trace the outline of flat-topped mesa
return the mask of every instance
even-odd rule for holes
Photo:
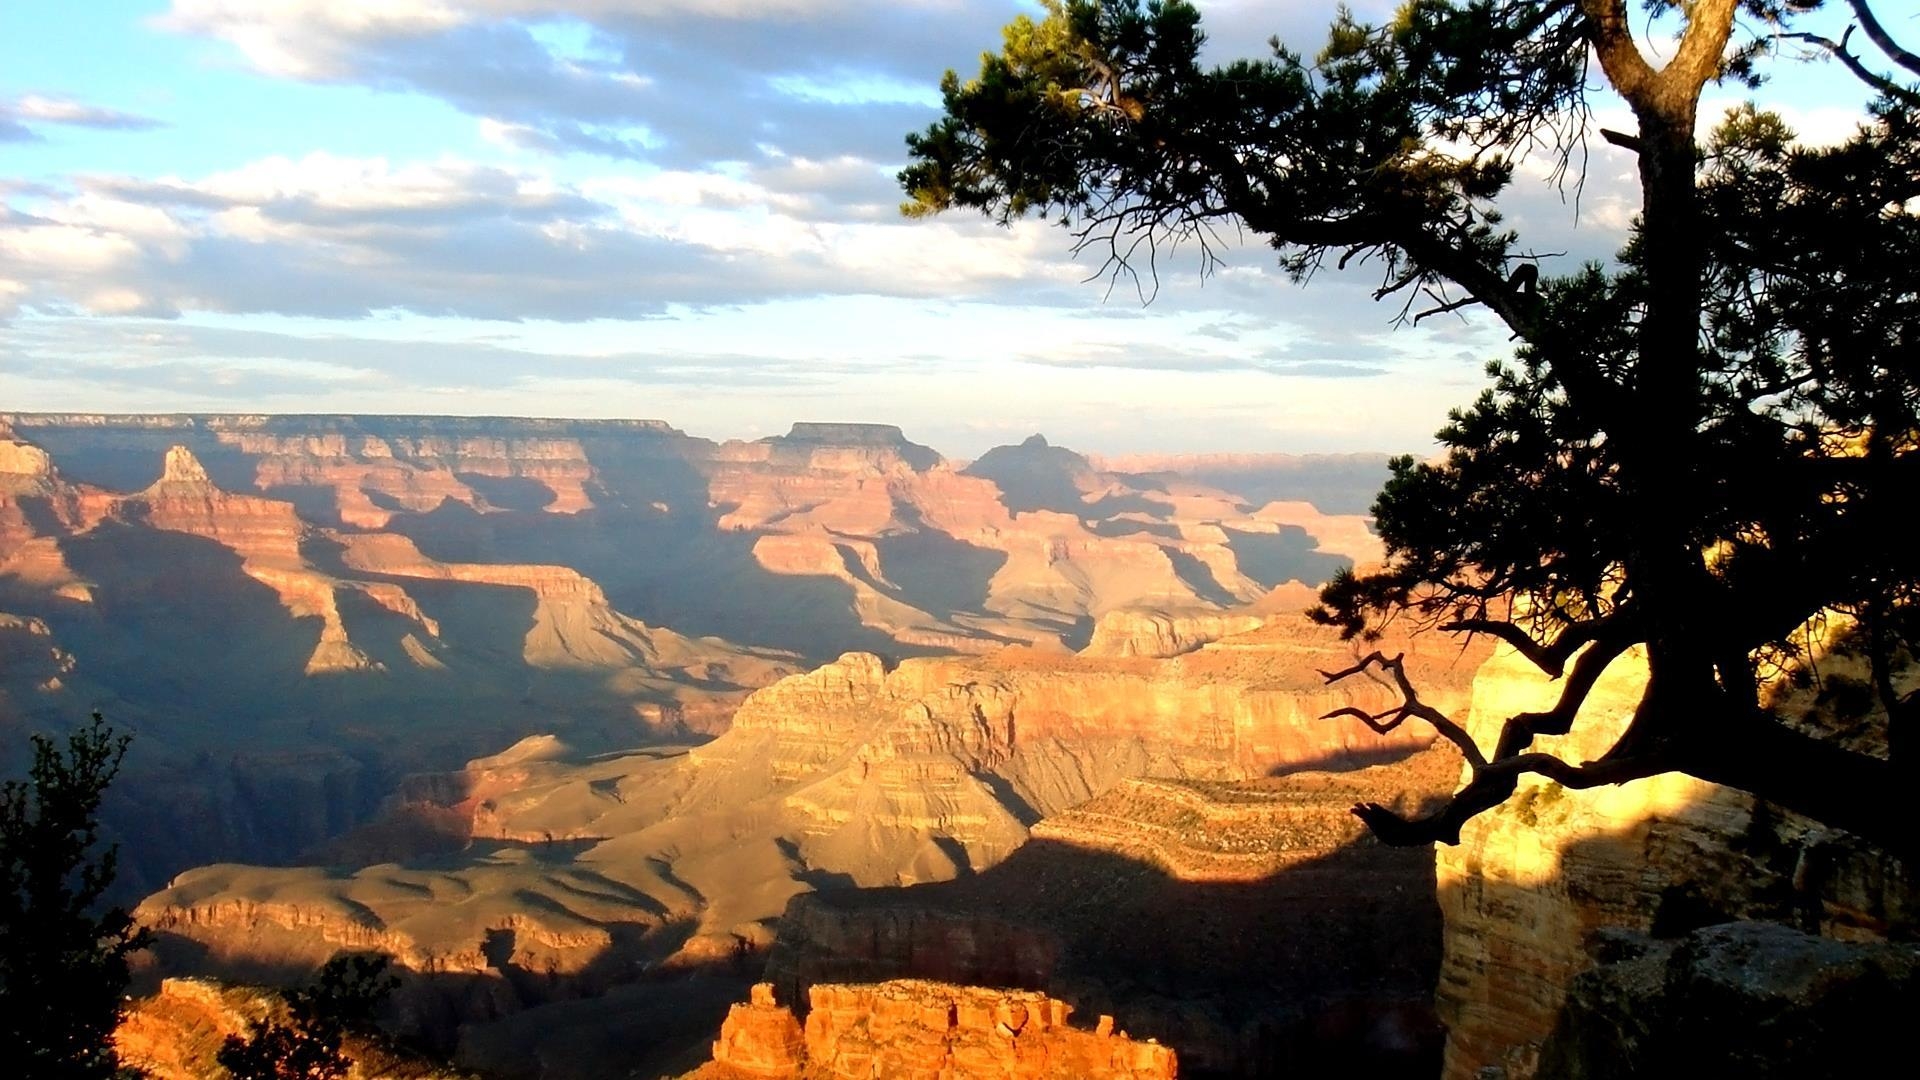
[[[795,422],[786,435],[769,437],[759,441],[775,450],[775,460],[779,460],[787,453],[805,453],[812,468],[837,469],[862,463],[880,463],[892,460],[903,462],[915,472],[923,472],[941,464],[944,459],[932,448],[910,441],[898,425],[848,422]]]
[[[734,1006],[713,1049],[713,1061],[692,1075],[697,1078],[750,1077],[759,1080],[797,1080],[805,1076],[883,1076],[900,1080],[985,1080],[1016,1076],[1040,1080],[1173,1080],[1179,1070],[1175,1051],[1152,1042],[1137,1042],[1115,1031],[1112,1017],[1103,1016],[1091,1031],[1068,1025],[1073,1006],[1038,992],[963,986],[920,980],[903,980],[869,985],[816,985],[810,989],[808,1018],[803,1029],[790,1009],[776,1004],[770,984],[754,985],[749,1002]]]
[[[662,421],[433,416],[0,414],[49,452],[71,478],[116,490],[134,490],[150,481],[152,460],[174,444],[187,446],[227,491],[294,497],[323,523],[382,529],[395,512],[427,513],[448,499],[479,507],[574,513],[594,506],[597,492],[619,489],[635,469],[645,474],[648,461],[703,458],[714,444],[689,437]]]

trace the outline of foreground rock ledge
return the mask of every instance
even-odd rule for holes
[[[903,980],[867,985],[821,984],[809,989],[810,1008],[804,1029],[789,1008],[776,1004],[771,984],[756,984],[747,1003],[734,1005],[713,1048],[713,1060],[686,1080],[785,1080],[887,1077],[896,1080],[981,1080],[1019,1077],[1043,1080],[1173,1080],[1177,1075],[1177,1057],[1171,1048],[1130,1039],[1104,1015],[1092,1031],[1068,1026],[1072,1006],[1037,992],[969,987],[919,980]]]

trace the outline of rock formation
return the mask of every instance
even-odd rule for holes
[[[1604,930],[1674,937],[1700,926],[1739,918],[1779,920],[1828,937],[1859,940],[1912,935],[1920,892],[1909,868],[1859,842],[1758,802],[1745,794],[1674,774],[1578,793],[1534,777],[1505,805],[1470,821],[1458,846],[1438,848],[1439,895],[1447,929],[1436,1003],[1449,1031],[1444,1076],[1450,1080],[1475,1080],[1491,1067],[1510,1080],[1528,1080],[1538,1067],[1541,1043],[1552,1030],[1571,983],[1597,961],[1592,947]],[[1535,745],[1569,760],[1590,760],[1604,751],[1623,729],[1643,686],[1645,664],[1631,655],[1609,667],[1568,736],[1540,738]],[[1519,710],[1544,707],[1559,695],[1559,687],[1504,647],[1482,669],[1474,684],[1469,729],[1490,748],[1502,719]],[[1828,711],[1816,684],[1800,690],[1783,686],[1785,713],[1815,715]],[[1831,686],[1857,676],[1842,655],[1821,659],[1822,676]]]
[[[1090,656],[1165,658],[1183,654],[1230,635],[1257,629],[1264,620],[1260,615],[1207,612],[1173,612],[1131,609],[1109,611],[1097,620],[1089,642],[1082,652]]]
[[[1072,1006],[1042,994],[904,980],[870,985],[819,985],[812,987],[804,1031],[790,1010],[776,1004],[771,985],[756,984],[749,1001],[732,1009],[713,1048],[713,1062],[692,1074],[689,1080],[799,1080],[803,1077],[905,1080],[1172,1080],[1178,1072],[1174,1050],[1115,1031],[1113,1017],[1103,1015],[1091,1030],[1071,1025]]]
[[[1442,747],[1396,763],[1345,772],[1303,772],[1255,781],[1130,780],[1033,826],[1033,838],[1005,861],[975,876],[911,888],[822,892],[796,898],[779,924],[766,975],[785,1000],[805,1001],[809,986],[910,977],[1038,990],[1094,1011],[1127,1016],[1132,1029],[1178,1049],[1186,1065],[1214,1076],[1319,1075],[1336,1068],[1379,1077],[1430,1076],[1437,1065],[1440,1033],[1429,1002],[1441,944],[1430,854],[1372,845],[1347,809],[1356,799],[1400,799],[1409,810],[1452,787],[1459,759]]]
[[[155,993],[131,1000],[113,1037],[122,1062],[154,1080],[198,1080],[226,1074],[215,1058],[228,1036],[248,1037],[253,1023],[264,1021],[287,1022],[286,1004],[276,992],[197,979],[166,979]],[[342,1049],[357,1076],[390,1078],[394,1080],[457,1080],[458,1075],[403,1051],[350,1034],[343,1040]]]
[[[1634,1080],[1673,1076],[1734,1076],[1756,1080],[1844,1079],[1885,1073],[1899,1033],[1920,1008],[1920,950],[1909,944],[1845,943],[1809,935],[1775,923],[1745,922],[1713,926],[1674,940],[1615,933],[1604,939],[1600,964],[1573,980],[1559,1022],[1544,1047],[1538,1076],[1545,1080]]]
[[[1376,736],[1348,721],[1318,719],[1331,705],[1315,667],[1345,662],[1352,648],[1298,620],[1272,623],[1171,660],[1091,658],[1013,649],[990,657],[904,660],[891,670],[877,657],[858,653],[753,694],[723,736],[685,752],[662,748],[611,756],[584,755],[552,740],[534,740],[449,776],[416,778],[390,808],[387,827],[358,831],[332,850],[366,864],[356,871],[213,866],[185,873],[139,907],[140,918],[163,932],[162,957],[243,974],[261,953],[311,966],[342,947],[383,949],[413,972],[461,975],[509,988],[523,1005],[595,992],[636,973],[727,966],[767,948],[773,923],[796,893],[969,878],[1025,850],[1029,824],[1138,775],[1242,782],[1302,766],[1358,763],[1381,748]],[[1360,795],[1393,797],[1368,785],[1288,777],[1294,796],[1243,795],[1261,822],[1298,832],[1301,857],[1323,856],[1358,838],[1344,807]],[[1053,969],[1061,940],[1050,928],[990,914],[970,924],[972,961],[953,965],[962,982]],[[1453,659],[1414,650],[1414,666],[1444,682]],[[410,840],[443,853],[431,863],[375,863],[407,852]],[[1403,752],[1427,745],[1432,734],[1409,731],[1391,747]],[[951,927],[929,920],[929,932],[951,944]],[[1305,824],[1336,818],[1344,833]],[[1463,698],[1465,669],[1453,681]],[[1010,967],[982,968],[994,956]]]

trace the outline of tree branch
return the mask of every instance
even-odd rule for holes
[[[1581,6],[1588,20],[1592,43],[1609,83],[1632,105],[1651,91],[1657,76],[1640,52],[1632,37],[1624,0],[1582,0]]]
[[[1532,753],[1496,761],[1476,771],[1469,783],[1454,794],[1443,808],[1422,818],[1409,819],[1378,803],[1362,803],[1352,809],[1381,841],[1390,846],[1415,846],[1432,843],[1459,844],[1461,828],[1471,818],[1506,801],[1516,790],[1520,775],[1541,774],[1571,789],[1584,789],[1638,779],[1670,770],[1671,764],[1656,756],[1590,762],[1576,766],[1549,754]]]
[[[1847,50],[1847,45],[1854,27],[1849,27],[1839,42],[1809,32],[1798,32],[1782,35],[1790,39],[1806,41],[1824,49],[1864,83],[1888,95],[1920,106],[1920,94],[1899,84],[1867,67],[1860,59]]]
[[[1686,30],[1674,59],[1659,73],[1660,91],[1663,96],[1691,101],[1696,100],[1701,87],[1720,73],[1726,46],[1731,36],[1738,0],[1695,0],[1689,7]]]
[[[1378,667],[1392,676],[1402,696],[1402,705],[1379,714],[1369,714],[1352,707],[1337,709],[1324,715],[1322,719],[1344,716],[1357,716],[1378,732],[1390,731],[1410,716],[1425,720],[1460,750],[1472,767],[1478,769],[1487,765],[1485,756],[1465,729],[1435,708],[1421,701],[1405,672],[1403,653],[1389,658],[1377,649],[1346,669],[1319,672],[1329,685]],[[1381,720],[1386,717],[1393,717],[1383,727]]]
[[[1912,73],[1920,76],[1920,56],[1900,46],[1879,21],[1867,0],[1848,0],[1849,5],[1869,38],[1884,53],[1897,64]]]
[[[1617,629],[1627,615],[1617,611],[1608,615],[1575,623],[1564,630],[1551,642],[1543,644],[1521,626],[1508,620],[1483,618],[1459,619],[1437,627],[1444,632],[1484,633],[1510,646],[1550,677],[1557,679],[1563,675],[1566,661],[1582,647],[1610,629]]]

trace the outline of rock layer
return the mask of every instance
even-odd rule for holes
[[[1128,1016],[1131,1028],[1179,1049],[1184,1063],[1210,1076],[1319,1075],[1336,1067],[1382,1077],[1431,1076],[1437,1065],[1440,1033],[1429,1002],[1441,942],[1429,852],[1382,848],[1369,841],[1347,808],[1356,800],[1397,800],[1409,811],[1452,787],[1459,759],[1438,748],[1402,762],[1343,773],[1300,773],[1253,782],[1132,780],[1035,825],[1032,839],[1004,862],[971,878],[910,888],[818,893],[794,899],[778,927],[766,974],[784,1000],[804,1001],[812,984],[913,977],[1034,989],[1096,1011]]]
[[[771,985],[757,985],[749,1002],[733,1008],[713,1049],[713,1063],[692,1075],[703,1080],[832,1078],[836,1080],[1003,1080],[1173,1080],[1179,1069],[1173,1050],[1115,1032],[1113,1017],[1102,1016],[1091,1031],[1071,1025],[1071,1005],[1038,993],[987,989],[913,980],[868,985],[819,985],[812,988],[804,1032],[791,1011],[776,1004]]]

